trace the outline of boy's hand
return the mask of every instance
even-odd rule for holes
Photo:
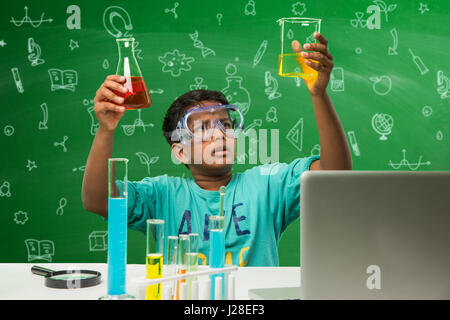
[[[318,43],[304,44],[303,49],[315,51],[313,52],[305,52],[303,51],[300,43],[295,39],[292,43],[292,47],[294,52],[302,54],[296,59],[304,72],[311,72],[314,76],[302,77],[306,84],[311,95],[312,96],[320,96],[326,94],[326,88],[328,84],[333,66],[333,57],[329,52],[327,47],[328,43],[327,39],[319,33],[315,31],[314,38],[320,42]]]
[[[118,75],[109,75],[97,91],[94,100],[94,110],[99,123],[99,128],[108,131],[114,131],[119,121],[124,114],[125,108],[122,104],[125,100],[112,91],[113,90],[121,94],[125,94],[128,90],[121,84],[125,83],[125,78]]]

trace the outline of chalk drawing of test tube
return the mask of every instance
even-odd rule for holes
[[[16,85],[17,89],[19,93],[24,93],[24,90],[21,78],[19,72],[18,68],[17,67],[13,67],[11,70],[12,74],[13,74],[13,78]]]
[[[349,141],[352,148],[353,152],[355,155],[356,156],[360,156],[360,152],[358,144],[356,138],[355,133],[352,129],[352,131],[348,131]]]

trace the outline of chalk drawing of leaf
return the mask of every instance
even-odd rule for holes
[[[138,152],[135,154],[139,157],[140,163],[147,166],[147,171],[150,176],[150,165],[155,163],[159,160],[159,156],[155,156],[151,158],[149,158],[147,154],[143,152]]]
[[[136,155],[139,157],[140,163],[146,165],[150,163],[150,160],[146,153],[141,152],[137,152]]]
[[[397,5],[396,4],[392,4],[391,6],[390,4],[387,11],[390,12],[391,12],[396,9]]]
[[[156,156],[151,158],[149,163],[152,164],[156,163],[159,159],[159,156]]]

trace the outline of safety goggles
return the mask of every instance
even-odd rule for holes
[[[183,143],[183,140],[198,139],[202,141],[206,141],[210,140],[216,128],[220,129],[228,138],[237,138],[243,128],[244,122],[244,117],[242,112],[236,105],[216,105],[214,106],[198,106],[188,111],[178,123],[177,128],[180,139]]]

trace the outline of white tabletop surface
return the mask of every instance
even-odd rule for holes
[[[46,300],[95,300],[107,294],[107,264],[91,263],[72,264],[66,263],[2,263],[0,266],[0,299],[18,300],[33,300],[37,299]],[[235,277],[235,300],[245,300],[249,299],[248,290],[255,288],[266,288],[289,287],[300,286],[300,267],[242,267],[232,273]],[[31,269],[32,265],[36,265],[53,270],[64,270],[73,268],[92,270],[98,271],[102,273],[102,281],[99,285],[87,288],[69,289],[59,289],[49,288],[45,286],[44,277],[32,274]],[[133,279],[143,279],[145,276],[145,265],[135,264],[129,264],[127,267],[127,292],[139,298],[139,289],[134,283]]]

